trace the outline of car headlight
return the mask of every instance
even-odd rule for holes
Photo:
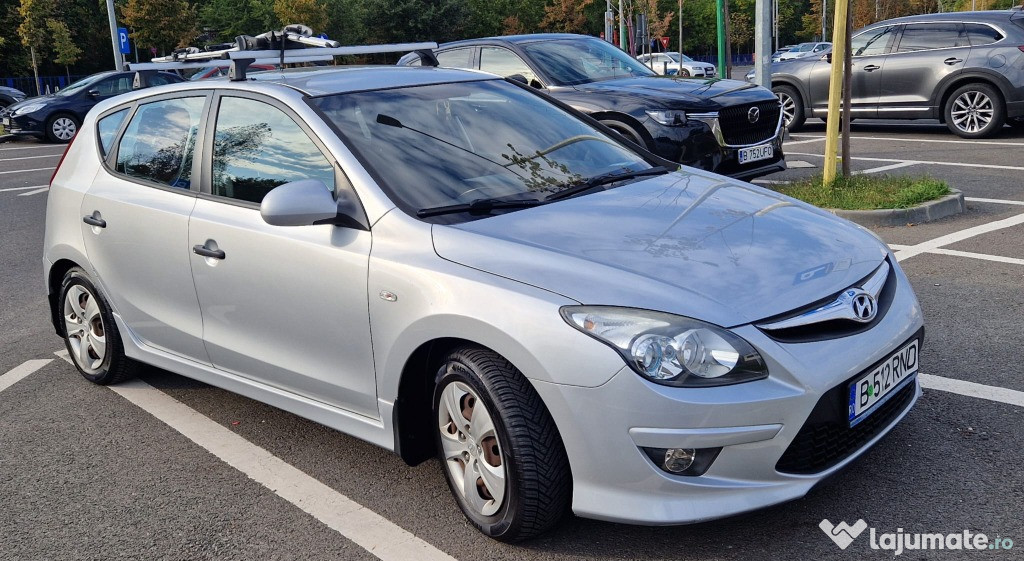
[[[45,107],[46,103],[33,103],[17,108],[11,115],[21,115],[34,112],[39,110]]]
[[[617,350],[631,368],[643,377],[658,384],[680,387],[701,387],[722,386],[766,378],[768,373],[764,360],[752,346],[740,337],[718,326],[682,316],[640,309],[599,306],[567,306],[560,309],[563,317],[571,326]]]
[[[686,123],[686,115],[684,111],[680,110],[647,110],[646,114],[660,124],[667,126],[678,126]]]

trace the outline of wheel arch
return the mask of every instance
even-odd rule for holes
[[[71,259],[63,258],[58,260],[51,265],[47,274],[47,282],[48,302],[50,307],[51,319],[55,332],[59,336],[64,336],[58,303],[61,287],[63,279],[69,270],[76,267],[80,267],[80,265]]]
[[[654,138],[643,124],[635,117],[627,113],[616,111],[606,111],[591,112],[589,116],[594,119],[600,121],[612,120],[622,122],[635,130],[641,137],[646,145],[641,148],[648,149],[653,146]]]
[[[1000,75],[977,71],[968,73],[957,74],[953,77],[949,78],[947,82],[937,89],[938,95],[935,101],[936,112],[940,121],[945,123],[945,107],[949,98],[956,89],[972,83],[980,83],[993,87],[1002,97],[1001,101],[1005,104],[1011,90],[1009,83]]]
[[[771,87],[774,88],[777,86],[786,86],[794,88],[797,92],[799,94],[801,103],[805,110],[805,112],[810,109],[807,100],[808,100],[808,96],[801,84],[796,80],[792,80],[785,77],[773,77],[771,83]]]

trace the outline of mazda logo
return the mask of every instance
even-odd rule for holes
[[[751,107],[748,112],[747,116],[748,120],[752,124],[757,123],[760,117],[760,111],[758,107]]]
[[[877,307],[875,299],[869,294],[863,292],[856,295],[850,302],[854,317],[857,321],[864,322],[869,322],[874,319],[877,313]]]

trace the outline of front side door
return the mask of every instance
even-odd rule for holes
[[[930,104],[939,84],[948,76],[961,71],[970,54],[971,46],[961,22],[936,22],[932,23],[911,23],[905,25],[897,46],[889,57],[882,72],[883,78],[879,103],[881,117],[886,112],[892,112],[906,118],[909,112],[919,112],[921,118],[931,117]]]
[[[852,115],[859,117],[875,117],[881,84],[882,68],[898,30],[898,26],[882,26],[863,31],[851,39],[851,85],[851,99]],[[828,94],[831,69],[831,64],[827,59],[816,63],[812,70],[809,84],[812,100],[812,105],[818,116],[823,116],[828,105]],[[827,58],[817,55],[812,55],[821,58]]]
[[[376,418],[378,414],[370,338],[367,291],[370,232],[325,225],[290,227],[272,226],[263,221],[258,207],[264,195],[276,186],[301,179],[322,180],[325,189],[335,190],[337,167],[296,116],[265,99],[240,94],[218,98],[209,167],[209,193],[201,195],[191,216],[188,244],[194,280],[202,312],[206,347],[215,367],[273,387]]]
[[[115,145],[113,139],[123,120],[129,118],[130,108],[114,112],[100,118],[98,125],[103,150],[109,153],[106,164],[97,175],[81,204],[82,230],[88,256],[104,292],[132,333],[146,345],[200,362],[208,361],[202,338],[202,321],[193,283],[190,260],[183,248],[187,242],[189,216],[196,202],[196,193],[193,189],[193,155],[208,96],[194,95],[140,103]]]

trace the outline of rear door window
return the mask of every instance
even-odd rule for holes
[[[901,53],[964,46],[970,46],[965,35],[961,23],[950,23],[939,23],[907,24],[904,29],[897,52]]]
[[[125,131],[119,143],[115,170],[119,173],[131,178],[153,182],[160,185],[190,190],[194,147],[200,128],[200,120],[206,99],[205,95],[164,100],[140,105]]]
[[[473,48],[456,48],[448,51],[437,53],[436,57],[441,67],[469,69],[473,67],[472,58]]]

